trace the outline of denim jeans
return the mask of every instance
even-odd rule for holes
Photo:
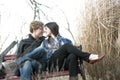
[[[47,63],[46,65],[47,62],[46,53],[43,47],[38,47],[34,49],[34,50],[29,53],[28,53],[22,57],[19,58],[15,60],[15,63],[19,65],[24,62],[24,64],[25,65],[21,66],[20,71],[20,79],[23,80],[30,80],[31,78],[31,76],[33,72],[33,70],[37,72],[38,71],[38,67],[37,62],[41,63],[42,65],[42,69],[40,70],[45,71],[46,71],[46,67]]]
[[[40,46],[40,47],[35,48],[34,50],[29,53],[27,53],[27,54],[23,56],[18,58],[18,59],[15,60],[15,63],[19,65],[26,60],[32,60],[30,59],[40,60],[38,59],[43,58],[43,55],[45,60],[46,56],[46,53],[43,47]]]
[[[31,80],[31,76],[33,71],[34,66],[31,66],[37,62],[31,61],[27,60],[29,61],[25,61],[24,65],[20,68],[20,80]]]

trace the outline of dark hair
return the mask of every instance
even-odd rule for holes
[[[59,32],[59,27],[57,23],[55,22],[50,22],[44,25],[49,28],[55,37],[56,36],[57,36]]]

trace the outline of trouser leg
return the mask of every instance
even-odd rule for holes
[[[49,60],[48,63],[48,69],[50,72],[55,71],[59,71],[63,68],[65,64],[64,63],[65,58],[66,58],[64,54],[59,56],[59,54],[53,54]]]
[[[72,77],[76,77],[78,74],[78,57],[76,55],[72,54],[70,54],[67,58],[66,63],[66,67],[68,67],[69,71],[69,76]]]
[[[61,55],[64,54],[66,55],[73,54],[86,61],[90,60],[89,59],[90,53],[86,52],[84,52],[78,49],[74,46],[70,44],[65,44],[54,53],[61,54]]]
[[[33,59],[37,60],[42,58],[43,60],[43,56],[46,56],[46,52],[45,52],[44,48],[40,47],[37,48],[32,51],[33,52],[28,53],[22,57],[20,57],[14,61],[18,64],[18,65],[25,61],[25,60],[29,60]],[[45,57],[44,57],[45,59],[47,58]]]
[[[68,55],[65,59],[64,56],[66,55],[62,55],[58,56],[57,54],[56,54],[52,55],[52,57],[50,58],[49,65],[49,69],[52,73],[53,72],[55,68],[55,71],[57,67],[57,71],[68,70],[69,70],[69,74],[70,80],[77,80],[78,72],[78,57],[76,55],[72,54]],[[62,56],[62,57],[61,58],[61,56]]]
[[[20,80],[31,80],[32,70],[32,65],[31,61],[26,61],[22,67],[20,69]]]
[[[65,44],[65,45],[63,45],[63,46],[53,53],[53,55],[51,57],[49,61],[49,70],[50,70],[56,67],[56,64],[58,64],[59,65],[59,69],[61,69],[62,66],[63,66],[63,63],[65,59],[71,54],[74,54],[76,56],[86,61],[89,61],[89,56],[90,56],[90,53],[84,52],[81,51],[72,45],[70,44]],[[50,67],[53,67],[53,68]],[[51,69],[50,68],[51,68]]]
[[[41,67],[41,71],[40,69],[41,73],[42,71],[46,71],[47,65],[47,54],[45,53],[38,59],[37,60],[41,65],[42,63]]]

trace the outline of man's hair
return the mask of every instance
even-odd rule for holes
[[[40,28],[41,26],[42,28],[44,24],[42,23],[44,22],[38,21],[32,21],[30,24],[30,32],[33,33],[33,30],[36,30]]]

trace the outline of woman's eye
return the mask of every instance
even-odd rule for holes
[[[47,28],[44,29],[47,30]]]

